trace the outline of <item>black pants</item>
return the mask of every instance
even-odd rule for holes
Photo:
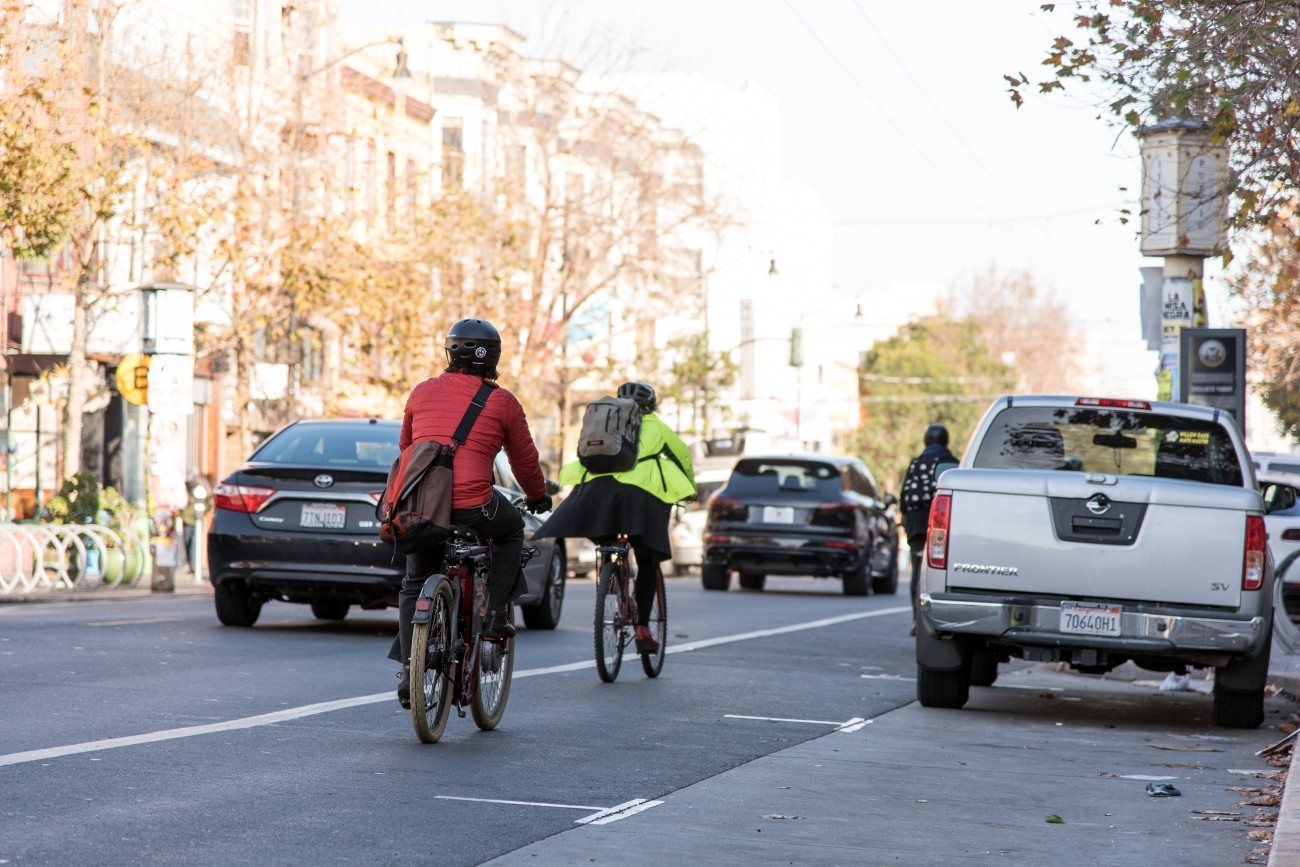
[[[494,492],[494,497],[480,507],[453,510],[451,519],[454,524],[471,527],[492,548],[488,590],[490,608],[501,610],[526,590],[520,561],[523,547],[524,526],[522,516],[500,492]],[[390,649],[389,658],[405,664],[409,659],[413,617],[417,598],[427,578],[441,568],[445,546],[436,546],[427,550],[408,555],[406,573],[399,596],[399,632]]]

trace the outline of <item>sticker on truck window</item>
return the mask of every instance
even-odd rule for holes
[[[1165,437],[1165,441],[1169,443],[1179,443],[1185,445],[1197,445],[1204,446],[1209,444],[1209,433],[1206,431],[1184,431],[1170,430]]]
[[[1122,606],[1116,604],[1063,601],[1061,605],[1060,614],[1060,632],[1089,635],[1116,636],[1121,635],[1121,624]]]

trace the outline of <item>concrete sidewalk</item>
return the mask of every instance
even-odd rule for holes
[[[1278,790],[1280,770],[1254,754],[1282,737],[1275,724],[1298,707],[1288,696],[1270,696],[1268,722],[1256,731],[1216,729],[1211,722],[1207,681],[1186,692],[1159,692],[1159,679],[1128,682],[1055,671],[1050,666],[1032,666],[1002,673],[997,688],[972,690],[970,703],[961,711],[931,710],[914,703],[877,718],[856,732],[839,731],[772,754],[662,797],[659,804],[603,825],[583,825],[488,862],[494,865],[686,864],[953,865],[1053,864],[1062,867],[1169,864],[1214,866],[1266,862],[1268,845],[1249,836],[1273,827],[1272,810],[1244,803]],[[1292,830],[1300,825],[1295,798],[1282,806],[1271,863],[1300,865],[1300,854]],[[1152,797],[1147,783],[1172,783],[1180,797]]]

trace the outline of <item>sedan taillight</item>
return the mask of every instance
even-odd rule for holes
[[[252,513],[259,511],[269,498],[276,493],[274,489],[260,487],[223,483],[218,485],[213,494],[213,500],[216,508],[235,512]]]
[[[931,568],[946,569],[946,565],[951,505],[951,495],[941,493],[932,500],[926,543],[927,563]]]
[[[1247,516],[1242,585],[1242,590],[1258,590],[1262,588],[1264,578],[1266,559],[1266,533],[1264,519],[1260,516]]]

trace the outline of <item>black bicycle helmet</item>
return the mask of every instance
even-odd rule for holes
[[[653,387],[643,382],[626,382],[619,386],[617,393],[618,398],[632,399],[641,407],[644,412],[653,412],[657,406],[657,396]]]
[[[484,319],[469,318],[458,321],[449,330],[444,344],[447,355],[449,367],[481,375],[494,376],[501,352],[501,339],[497,329]]]
[[[927,446],[935,444],[939,444],[945,446],[949,445],[949,433],[947,428],[943,424],[937,423],[932,423],[926,429],[924,435],[924,444]]]

